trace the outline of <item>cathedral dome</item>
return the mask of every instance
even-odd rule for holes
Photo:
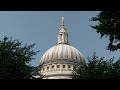
[[[40,61],[40,64],[42,64],[53,61],[58,62],[59,61],[60,62],[65,61],[63,62],[70,61],[75,62],[79,62],[83,61],[84,63],[84,59],[83,56],[77,49],[70,45],[69,44],[68,39],[68,35],[67,30],[64,24],[64,17],[62,17],[62,22],[59,33],[58,34],[58,40],[57,45],[54,46],[47,50],[42,57]]]
[[[58,60],[61,61],[59,60],[63,61],[61,60],[68,61],[66,60],[76,62],[84,61],[83,55],[75,48],[72,46],[65,44],[59,44],[55,46],[54,46],[47,50],[43,56],[42,57],[40,63],[42,64],[46,62],[49,62],[53,60],[53,61],[56,60],[56,61]]]
[[[72,79],[72,76],[71,75],[74,69],[75,68],[81,64],[79,63],[85,63],[85,61],[82,54],[75,48],[69,44],[68,39],[68,33],[66,28],[64,24],[64,17],[62,17],[62,22],[60,28],[60,32],[59,30],[57,44],[46,51],[41,58],[39,68],[40,68],[39,71],[40,75],[44,76],[43,77],[43,79]]]

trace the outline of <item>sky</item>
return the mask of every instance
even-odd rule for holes
[[[36,59],[31,61],[33,62],[29,63],[33,66],[38,66],[41,58],[44,53],[50,48],[57,44],[57,38],[59,30],[61,23],[61,19],[63,15],[65,18],[65,25],[67,29],[69,36],[69,41],[70,45],[74,47],[80,51],[83,55],[86,61],[88,56],[91,57],[93,54],[93,52],[97,52],[95,53],[100,57],[105,57],[105,59],[109,59],[113,57],[114,55],[115,59],[119,59],[120,55],[119,51],[113,52],[106,50],[107,45],[109,42],[107,38],[103,38],[101,39],[99,34],[92,28],[91,29],[90,25],[95,25],[98,23],[96,22],[90,21],[91,17],[97,16],[96,15],[100,12],[98,11],[0,11],[0,39],[3,39],[4,36],[12,37],[13,39],[17,39],[25,45],[26,43],[30,45],[31,44],[36,43],[34,50],[40,50],[40,52],[36,55],[33,57]]]

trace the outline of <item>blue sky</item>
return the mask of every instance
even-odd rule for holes
[[[31,44],[36,43],[34,50],[40,50],[40,51],[35,57],[35,61],[34,59],[31,63],[31,65],[36,66],[38,66],[40,61],[41,56],[45,53],[46,49],[47,50],[56,44],[57,40],[57,36],[59,31],[59,29],[61,22],[61,17],[64,16],[65,18],[65,24],[69,34],[69,39],[70,45],[71,45],[76,48],[82,53],[85,58],[85,59],[89,56],[91,57],[94,51],[95,52],[96,52],[98,56],[102,57],[103,56],[107,59],[108,59],[114,56],[116,60],[117,59],[120,57],[120,55],[119,51],[113,52],[108,51],[107,52],[106,47],[109,41],[106,38],[100,39],[100,35],[95,32],[95,30],[90,27],[90,25],[94,25],[97,23],[90,21],[91,17],[95,16],[100,12],[98,11],[0,11],[0,39],[3,39],[4,36],[12,37],[13,39],[17,39],[23,43],[24,44]]]

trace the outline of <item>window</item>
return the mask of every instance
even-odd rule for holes
[[[60,41],[62,41],[62,34],[60,34]]]
[[[71,67],[71,65],[68,65],[68,69],[72,68]]]
[[[60,68],[60,65],[57,65],[57,68]]]
[[[45,68],[43,68],[43,71],[45,71]]]
[[[63,68],[65,68],[65,65],[63,65]]]
[[[54,66],[52,66],[52,69],[54,69]]]
[[[49,70],[49,67],[47,67],[47,70]]]

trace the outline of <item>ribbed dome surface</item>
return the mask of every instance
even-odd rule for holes
[[[51,60],[55,60],[60,59],[58,60],[63,59],[70,60],[74,60],[81,61],[79,60],[84,61],[84,59],[81,53],[75,48],[69,45],[65,44],[59,44],[57,45],[52,47],[45,52],[40,61],[40,65],[41,64],[47,61]]]

